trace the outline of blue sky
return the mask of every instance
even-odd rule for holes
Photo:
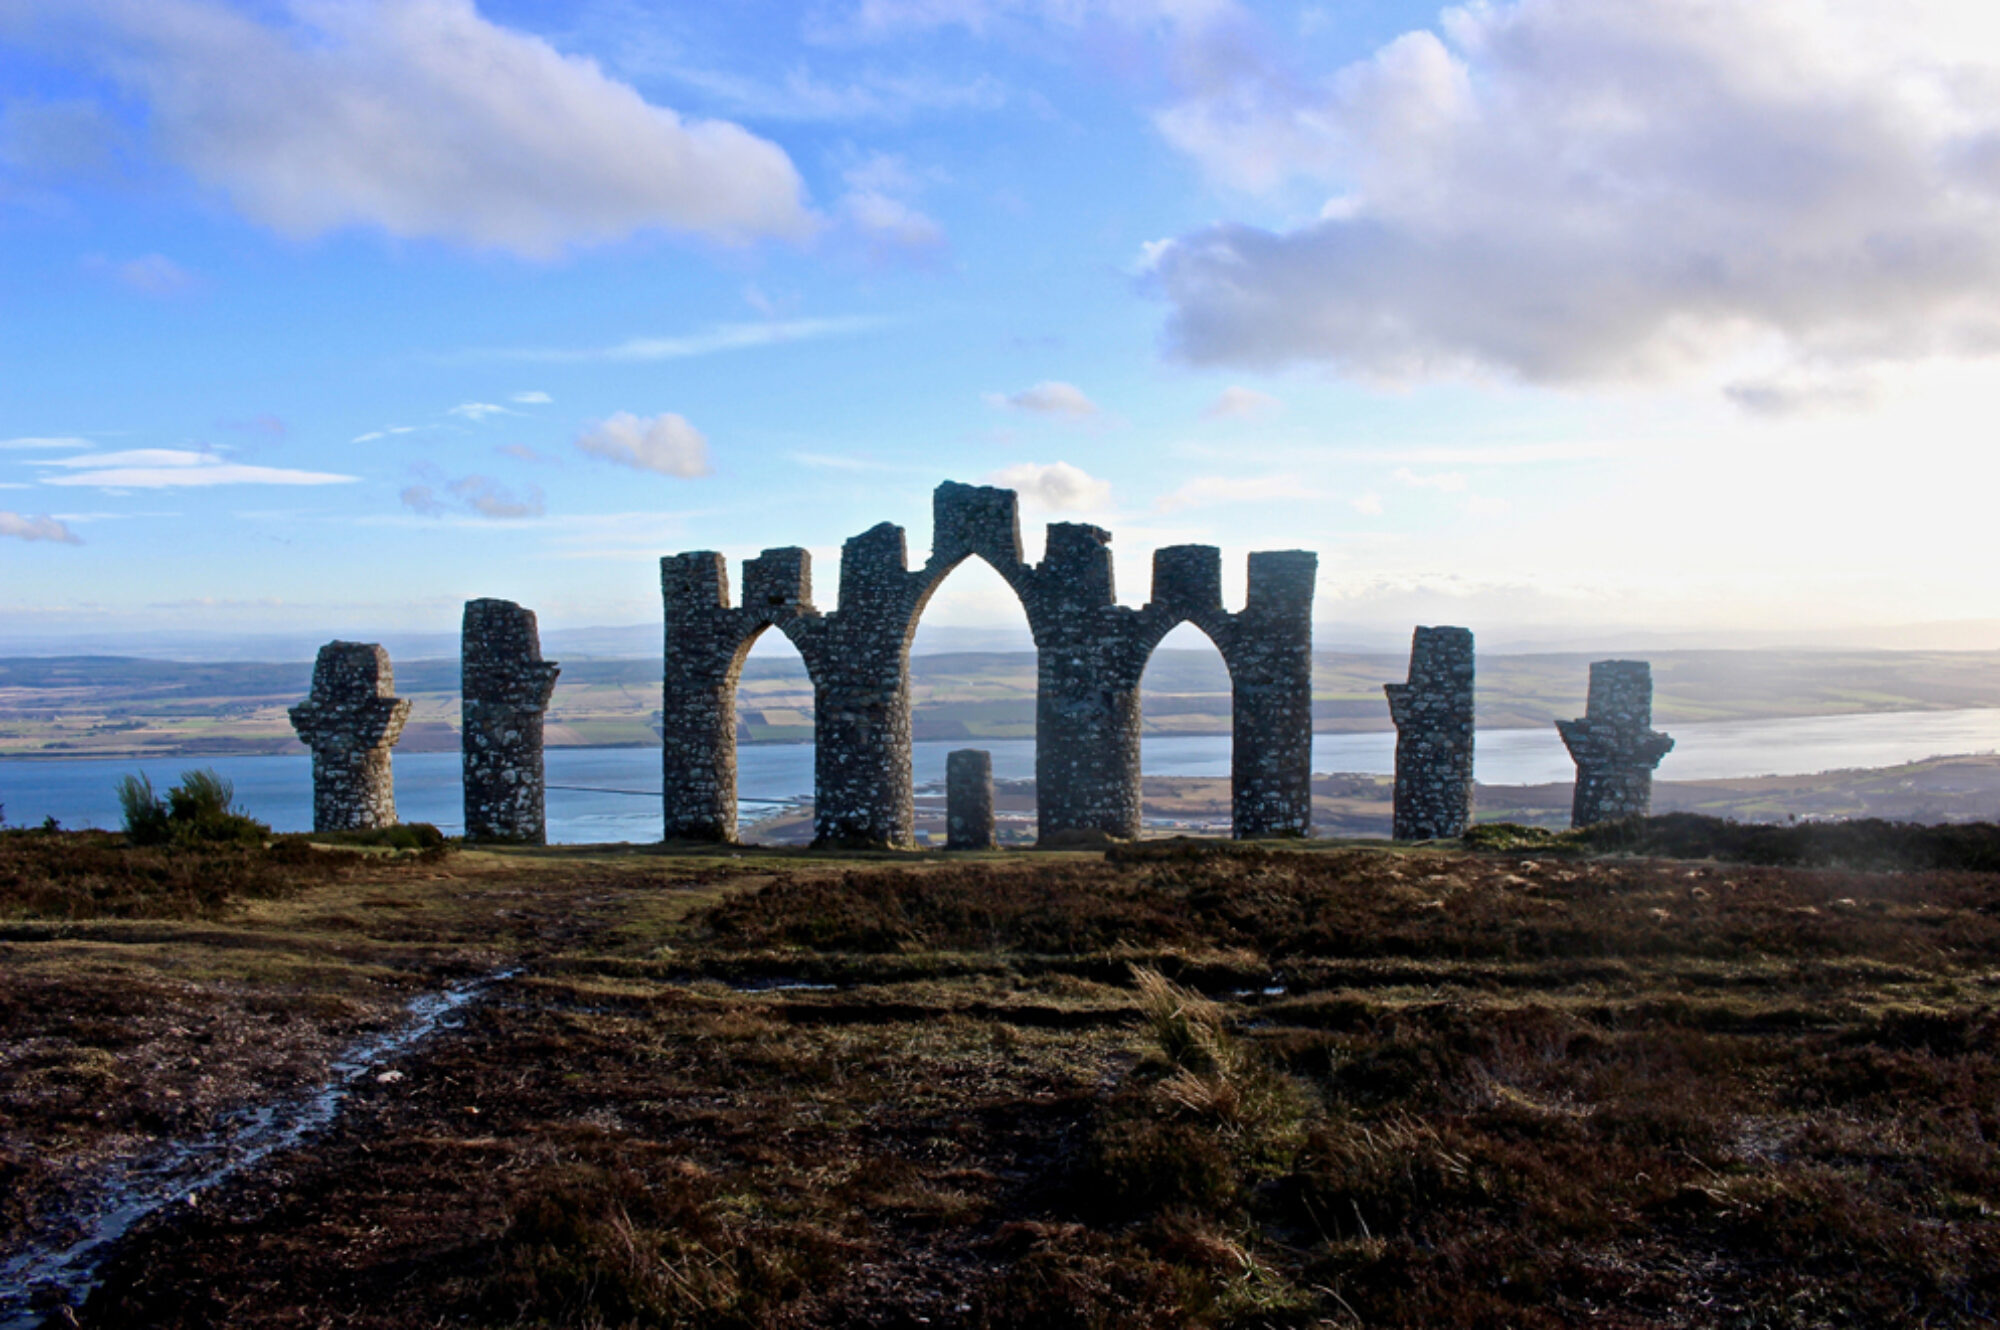
[[[1526,0],[1452,8],[1371,0],[859,0],[711,5],[344,0],[0,0],[0,615],[24,641],[87,633],[450,630],[465,598],[509,596],[556,628],[656,620],[659,554],[806,544],[830,607],[841,540],[887,518],[928,546],[928,490],[944,478],[1020,487],[1033,550],[1045,520],[1092,520],[1113,530],[1122,598],[1142,601],[1153,546],[1218,542],[1236,587],[1251,548],[1318,549],[1322,635],[1392,638],[1425,621],[1526,638],[1868,634],[1881,625],[2000,618],[1987,514],[2000,474],[1988,428],[2000,337],[2000,35],[1986,5],[1950,0]],[[970,569],[952,580],[927,622],[1015,625],[997,580]]]

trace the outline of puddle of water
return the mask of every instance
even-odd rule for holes
[[[391,1030],[357,1041],[332,1063],[326,1080],[305,1098],[237,1110],[218,1131],[197,1139],[171,1143],[137,1159],[111,1164],[66,1218],[75,1237],[63,1245],[35,1244],[0,1263],[0,1330],[35,1330],[63,1308],[79,1306],[98,1284],[98,1273],[114,1244],[140,1223],[172,1203],[189,1201],[282,1150],[289,1149],[330,1125],[353,1086],[383,1061],[403,1053],[447,1025],[491,985],[519,974],[512,968],[414,999],[406,1007],[404,1020]]]
[[[838,991],[839,984],[783,978],[765,978],[744,980],[731,982],[729,986],[736,991],[754,993],[769,992],[809,991],[813,992]]]
[[[1284,984],[1274,983],[1261,988],[1247,988],[1232,990],[1229,995],[1234,1001],[1254,997],[1276,997],[1285,996],[1289,990]]]

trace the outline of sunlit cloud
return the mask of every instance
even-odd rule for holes
[[[627,467],[680,478],[692,478],[710,474],[706,437],[682,416],[670,412],[646,419],[621,411],[578,435],[574,445],[583,453]]]
[[[1421,474],[1406,467],[1396,469],[1391,478],[1402,485],[1414,488],[1427,488],[1449,493],[1466,492],[1469,483],[1466,476],[1459,472],[1448,472]]]
[[[541,38],[487,20],[469,0],[407,0],[393,4],[303,4],[250,12],[210,0],[70,0],[10,24],[19,36],[100,71],[145,105],[152,143],[174,163],[227,197],[245,217],[301,238],[361,224],[404,238],[435,238],[539,259],[657,227],[736,241],[763,236],[804,237],[815,227],[798,173],[782,148],[727,121],[689,119],[649,102],[587,57],[563,54]]]
[[[1494,376],[1555,384],[1687,381],[1756,351],[1793,365],[1845,368],[1956,354],[1991,355],[2000,343],[2000,66],[1985,8],[1949,0],[1856,0],[1833,6],[1730,0],[1633,5],[1624,0],[1519,0],[1446,9],[1436,31],[1413,30],[1337,71],[1295,68],[1276,45],[1246,46],[1157,118],[1162,133],[1228,187],[1257,192],[1304,185],[1334,192],[1315,220],[1281,230],[1224,222],[1146,248],[1142,265],[1169,307],[1172,351],[1193,363],[1261,368],[1312,361],[1367,380]],[[1751,384],[1736,399],[1754,410],[1789,409],[1798,393]]]
[[[1065,461],[1046,464],[1024,463],[1000,469],[986,476],[983,483],[1014,489],[1032,506],[1053,512],[1101,510],[1109,503],[1112,488],[1110,482],[1092,477],[1079,468]]]
[[[514,403],[525,405],[547,405],[553,402],[552,396],[544,391],[526,391],[513,394],[509,400]]]
[[[0,510],[0,536],[31,542],[49,542],[77,545],[83,542],[63,521],[46,515],[34,516]]]
[[[446,414],[476,423],[481,422],[493,416],[515,414],[507,408],[496,404],[477,402],[466,402],[448,409]]]

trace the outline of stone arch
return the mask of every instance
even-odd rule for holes
[[[815,689],[816,843],[909,846],[913,829],[908,648],[917,620],[934,590],[958,563],[977,554],[995,568],[1021,598],[1037,647],[1037,802],[1042,836],[1085,830],[1135,837],[1139,829],[1139,680],[1154,645],[1178,621],[1194,621],[1216,641],[1231,674],[1233,711],[1232,803],[1236,835],[1303,834],[1309,824],[1310,706],[1310,614],[1316,557],[1305,550],[1253,553],[1245,608],[1233,615],[1221,606],[1219,550],[1187,545],[1155,551],[1152,600],[1139,610],[1115,603],[1108,531],[1079,523],[1051,523],[1044,557],[1032,567],[1022,561],[1017,498],[1011,490],[944,483],[934,494],[933,550],[924,567],[910,570],[904,530],[885,522],[843,544],[838,607],[824,614],[811,605],[809,560],[804,549],[773,549],[746,563],[743,605],[729,605],[726,568],[719,553],[698,551],[661,560],[667,619],[663,725],[666,835],[728,841],[734,837],[734,682],[754,634],[775,625],[800,649]]]
[[[773,626],[783,631],[811,612],[810,557],[802,548],[769,549],[744,565],[744,603],[731,606],[727,562],[718,551],[697,551],[661,559],[661,581],[666,621],[661,727],[664,838],[732,842],[737,838],[736,767],[736,693],[744,662],[758,637]],[[802,650],[810,676],[814,658]]]

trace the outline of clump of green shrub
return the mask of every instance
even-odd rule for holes
[[[164,799],[156,794],[149,778],[144,773],[124,775],[116,786],[127,840],[134,845],[189,844],[260,844],[270,836],[270,827],[233,807],[233,784],[209,768],[182,772],[180,783],[170,788]]]
[[[1630,854],[1634,856],[1713,860],[1783,867],[1835,867],[1873,871],[1957,870],[2000,873],[2000,827],[1990,823],[1928,825],[1869,819],[1779,824],[1745,823],[1691,812],[1614,820],[1563,832],[1504,822],[1475,824],[1462,835],[1462,844],[1475,850]]]

